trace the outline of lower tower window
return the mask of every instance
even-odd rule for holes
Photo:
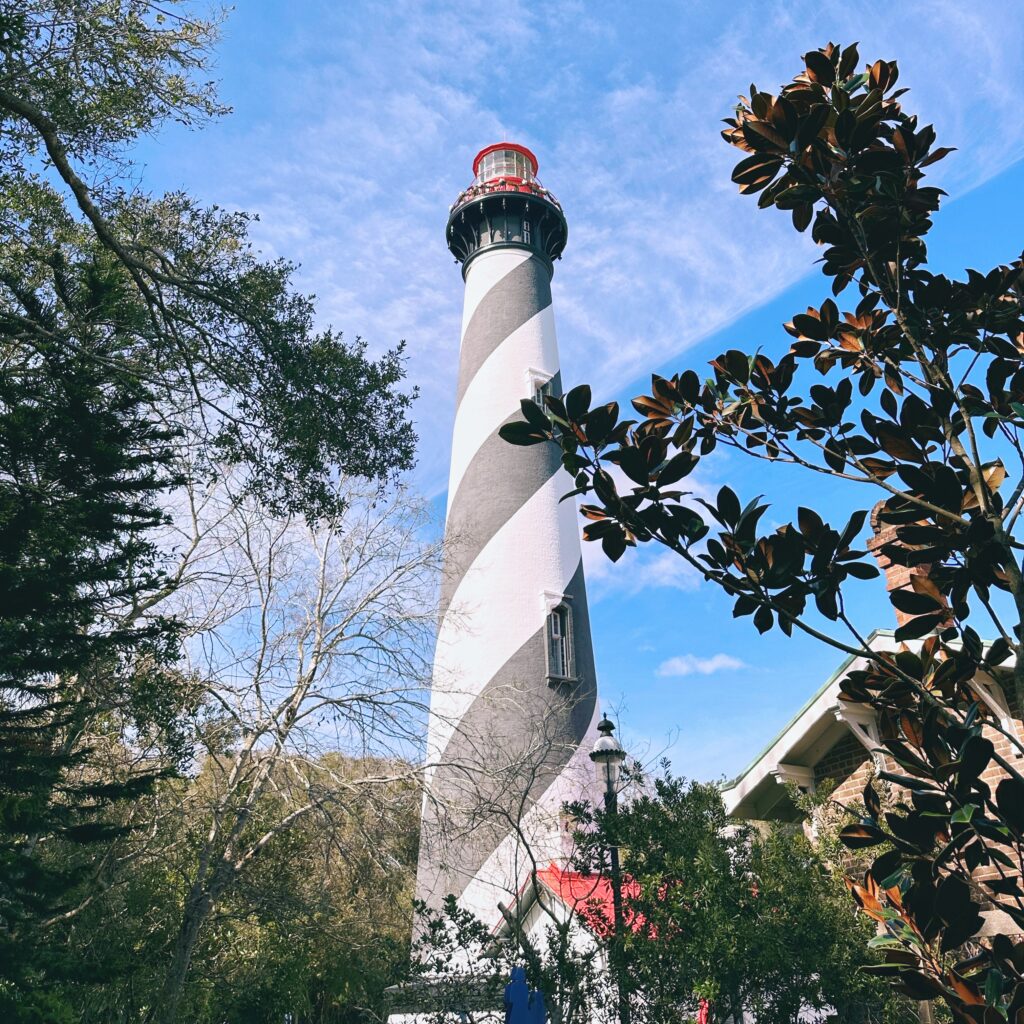
[[[558,678],[572,678],[574,674],[571,637],[571,611],[566,605],[560,605],[549,611],[547,623],[548,645],[548,676]]]

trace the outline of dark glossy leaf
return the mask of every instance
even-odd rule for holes
[[[551,423],[549,419],[535,402],[529,399],[523,399],[520,403],[522,413],[526,421],[536,430],[540,432],[547,432],[551,430]]]
[[[587,415],[583,425],[584,432],[589,442],[594,445],[600,445],[604,443],[612,429],[615,425],[618,417],[618,403],[609,403],[609,404],[592,409]]]
[[[974,735],[968,739],[961,750],[959,759],[960,765],[958,776],[961,783],[972,781],[978,778],[990,762],[994,751],[994,744],[986,737]]]
[[[536,430],[530,423],[523,421],[516,421],[502,426],[499,430],[499,436],[508,443],[520,446],[531,446],[550,440],[549,436]]]
[[[754,616],[753,622],[759,633],[763,634],[773,627],[774,622],[774,618],[772,610],[766,606],[762,605],[758,609]]]
[[[870,816],[877,819],[881,813],[881,805],[880,800],[872,785],[870,779],[865,786],[863,792],[863,798],[865,806],[868,811]]]
[[[813,80],[823,85],[832,85],[835,80],[835,69],[831,60],[819,51],[809,51],[804,57],[807,70]]]
[[[843,828],[839,837],[843,844],[851,849],[857,849],[866,848],[877,845],[887,840],[886,834],[877,826],[861,823],[849,825]]]
[[[624,552],[627,546],[627,541],[625,533],[620,527],[618,530],[607,533],[601,539],[602,548],[605,554],[613,562],[617,562]]]
[[[890,592],[888,596],[892,605],[899,610],[911,615],[916,615],[928,613],[934,613],[943,606],[930,596],[905,589],[899,589]]]
[[[699,459],[689,452],[684,451],[679,453],[667,462],[658,475],[657,482],[659,487],[667,487],[688,475],[698,463]]]
[[[1018,837],[1024,837],[1024,782],[1011,776],[1000,781],[996,788],[995,795],[996,803],[1005,823],[1011,828]]]
[[[582,384],[573,388],[565,397],[565,406],[569,419],[573,421],[580,421],[589,410],[591,401],[591,390],[589,385]]]
[[[730,526],[735,526],[740,519],[741,511],[739,500],[733,491],[727,486],[723,486],[720,490],[717,497],[717,510],[723,521]]]
[[[946,620],[947,614],[945,611],[930,615],[920,615],[901,626],[895,631],[895,640],[900,641],[918,638],[932,631]]]
[[[824,524],[820,516],[812,509],[801,506],[798,509],[798,524],[801,533],[811,541],[815,541],[824,530]]]

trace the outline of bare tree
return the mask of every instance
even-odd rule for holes
[[[388,499],[352,483],[345,511],[312,527],[298,518],[270,516],[249,498],[235,496],[225,484],[205,491],[193,486],[182,493],[183,514],[176,518],[177,587],[164,604],[143,610],[149,615],[172,605],[193,628],[187,647],[188,671],[203,683],[206,698],[197,721],[198,761],[206,784],[185,791],[187,819],[203,822],[162,999],[152,1012],[153,1020],[174,1021],[200,931],[221,898],[268,845],[297,824],[316,816],[326,827],[370,787],[385,790],[401,780],[418,781],[417,753],[427,716],[426,690],[433,634],[440,545],[430,540],[428,513],[404,494]],[[346,770],[351,757],[374,760],[374,772]],[[275,793],[283,798],[270,804],[281,812],[268,819],[260,798]],[[323,756],[338,751],[349,758]]]
[[[592,787],[592,768],[577,740],[568,740],[558,718],[576,711],[592,712],[593,693],[567,689],[540,703],[533,685],[512,683],[488,694],[487,733],[466,732],[461,759],[442,790],[436,786],[428,791],[421,842],[434,844],[434,858],[458,861],[478,846],[501,849],[503,856],[490,858],[486,886],[471,885],[459,900],[451,897],[418,907],[420,919],[413,951],[418,982],[407,992],[395,991],[394,1001],[409,1008],[431,1006],[430,1019],[439,1023],[457,1014],[470,1021],[492,1021],[512,965],[525,964],[532,984],[544,992],[551,1024],[575,1024],[602,1019],[614,1002],[607,984],[606,943],[587,920],[599,887],[598,876],[573,873],[572,898],[553,894],[547,870],[577,863],[577,824],[570,814],[570,802],[586,802]]]

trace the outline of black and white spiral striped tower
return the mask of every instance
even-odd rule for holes
[[[502,143],[483,149],[474,162],[475,181],[453,204],[447,227],[448,246],[461,265],[466,286],[446,525],[446,568],[431,697],[427,782],[416,895],[436,908],[448,893],[489,924],[498,917],[497,902],[509,903],[537,863],[541,868],[565,855],[565,836],[560,821],[563,802],[583,796],[591,778],[587,751],[596,733],[596,681],[575,503],[558,499],[574,486],[552,446],[512,447],[497,436],[502,424],[521,417],[520,400],[561,389],[550,284],[554,265],[566,244],[567,226],[560,204],[537,180],[537,160],[524,146]]]

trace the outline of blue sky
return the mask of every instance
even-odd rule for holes
[[[751,81],[772,91],[800,68],[800,54],[827,42],[860,40],[862,57],[899,59],[906,106],[937,126],[941,144],[960,147],[931,176],[951,194],[929,242],[934,265],[948,273],[1008,261],[1024,248],[1024,119],[1019,112],[1024,86],[1024,9],[1015,2],[806,2],[520,3],[243,0],[226,21],[215,74],[233,114],[196,134],[172,129],[138,147],[142,185],[153,190],[185,188],[205,201],[260,214],[255,236],[263,252],[301,262],[300,286],[317,294],[321,319],[379,349],[407,340],[410,379],[422,388],[416,416],[422,440],[416,485],[443,509],[461,313],[461,278],[443,243],[448,204],[471,178],[471,158],[480,147],[504,137],[520,141],[538,153],[541,179],[562,201],[570,224],[569,244],[552,284],[565,382],[590,381],[598,398],[622,400],[645,391],[649,374],[702,366],[726,347],[786,349],[782,321],[828,294],[809,239],[795,236],[786,218],[739,196],[728,178],[737,153],[719,139],[720,120]],[[650,758],[664,751],[680,773],[703,778],[734,774],[749,761],[835,668],[839,656],[806,640],[757,635],[748,620],[733,621],[729,603],[654,550],[630,555],[615,569],[586,552],[602,701],[620,713],[626,745]],[[765,494],[774,504],[768,520],[786,522],[800,503],[812,504],[837,519],[874,498],[724,454],[700,469],[695,485],[711,491],[726,482],[742,495]],[[861,625],[890,625],[888,602],[869,583],[856,599]]]

